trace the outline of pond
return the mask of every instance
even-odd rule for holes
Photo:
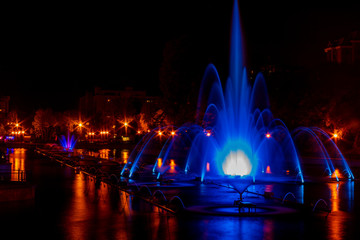
[[[236,216],[223,216],[196,214],[173,215],[149,204],[142,200],[103,183],[96,184],[94,178],[82,172],[77,173],[71,168],[63,166],[57,162],[41,157],[30,150],[22,149],[11,149],[10,160],[13,164],[13,171],[19,170],[27,172],[26,181],[36,185],[36,196],[35,201],[0,205],[2,235],[14,239],[32,238],[41,239],[240,239],[302,239],[306,238],[331,239],[354,239],[359,233],[360,220],[359,181],[354,181],[297,185],[293,184],[268,184],[251,186],[249,190],[254,192],[271,191],[281,198],[287,192],[292,192],[297,202],[314,203],[321,198],[327,202],[332,211],[327,218],[323,215],[306,216],[298,215],[242,217]],[[173,188],[163,188],[164,195],[180,195],[186,206],[206,204],[214,205],[228,203],[232,203],[239,195],[230,189],[212,185],[199,185],[182,187],[175,184]],[[245,195],[246,200],[259,201],[256,196]],[[106,154],[107,151],[101,150],[98,154]],[[13,181],[18,181],[14,175]]]

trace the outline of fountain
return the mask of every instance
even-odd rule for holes
[[[257,181],[293,181],[303,183],[307,176],[303,170],[306,164],[299,151],[301,144],[297,142],[305,135],[310,136],[312,144],[318,147],[321,164],[315,175],[325,172],[325,177],[340,180],[337,171],[343,173],[344,178],[355,179],[345,159],[336,145],[324,131],[318,128],[299,128],[294,131],[294,138],[283,121],[273,117],[270,107],[265,81],[261,73],[257,75],[252,87],[249,83],[246,70],[243,63],[243,50],[238,3],[234,1],[231,35],[231,43],[229,76],[225,88],[222,84],[215,66],[211,64],[206,69],[201,85],[197,108],[197,124],[191,125],[185,125],[175,130],[174,126],[163,127],[154,130],[142,139],[131,154],[128,162],[120,173],[123,177],[127,171],[131,179],[137,171],[143,175],[150,173],[160,179],[168,175],[172,177],[193,176],[203,181],[207,179],[220,179],[226,182],[231,181],[235,189],[241,189],[241,186],[236,187],[240,182]],[[153,145],[160,142],[159,137],[163,137],[163,143],[160,153],[149,160],[145,156],[149,149],[154,149]],[[336,165],[330,153],[336,154]]]
[[[74,148],[77,141],[77,140],[74,135],[70,135],[70,133],[68,133],[66,137],[63,135],[62,134],[60,138],[59,139],[60,143],[64,150],[65,151],[72,151]]]

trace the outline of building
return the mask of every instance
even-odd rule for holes
[[[360,31],[352,31],[348,36],[329,42],[328,47],[324,49],[326,56],[326,58],[327,62],[341,64],[359,64],[360,66]]]
[[[0,96],[0,120],[2,120],[6,118],[9,112],[9,108],[10,96]]]
[[[124,115],[122,116],[138,114],[145,105],[149,105],[149,103],[158,103],[158,97],[151,97],[146,95],[146,91],[135,90],[129,86],[123,90],[106,90],[99,88],[95,88],[93,93],[87,91],[86,95],[80,98],[79,110],[83,117],[90,118],[96,115],[101,115],[101,116],[110,118],[116,115]]]

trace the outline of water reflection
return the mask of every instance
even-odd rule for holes
[[[327,218],[315,216],[255,217],[248,218],[194,215],[189,216],[185,215],[176,216],[170,215],[162,210],[106,184],[97,182],[95,178],[90,177],[82,172],[76,174],[72,168],[62,167],[56,162],[49,161],[42,158],[29,160],[29,156],[24,149],[15,149],[9,156],[14,169],[32,170],[34,175],[40,174],[30,179],[37,181],[36,208],[23,223],[19,225],[18,220],[25,217],[19,214],[20,218],[16,217],[16,224],[9,224],[12,233],[21,228],[27,228],[36,229],[40,226],[45,226],[43,231],[49,234],[48,238],[71,239],[242,239],[266,239],[313,238],[318,235],[320,239],[352,239],[358,231],[359,203],[354,201],[360,192],[357,182],[311,183],[302,185],[292,184],[262,184],[250,186],[249,191],[262,193],[266,191],[273,192],[275,197],[282,197],[288,192],[294,193],[298,202],[303,201],[308,205],[321,198],[327,201],[332,210]],[[181,188],[181,195],[186,205],[197,204],[202,201],[211,204],[228,203],[238,198],[238,194],[226,188],[219,188],[202,184],[197,188]],[[246,195],[248,201],[259,201],[253,195]],[[115,153],[120,154],[118,160],[127,155],[120,150]],[[172,196],[169,191],[180,191],[179,189],[162,190]]]
[[[134,198],[128,194],[106,184],[97,182],[94,178],[81,173],[79,174],[74,174],[71,189],[71,198],[62,216],[63,228],[66,238],[73,239],[135,239],[139,238],[152,239],[176,239],[177,223],[176,217],[172,216],[160,209],[156,208],[137,198]]]
[[[75,149],[74,151],[76,155],[85,155],[93,157],[111,160],[118,162],[122,164],[126,164],[128,160],[130,152],[130,150],[128,149],[100,149],[96,151],[87,150],[83,149]],[[116,155],[120,152],[120,156]]]
[[[109,158],[110,149],[100,149],[99,152],[100,158],[106,159],[110,159]]]
[[[345,188],[344,192],[347,193],[348,206],[347,211],[349,211],[349,212],[354,210],[354,183],[355,185],[354,181],[349,181],[345,183]]]
[[[350,217],[349,211],[353,211],[354,191],[354,182],[348,181],[347,182],[331,183],[327,184],[330,191],[330,195],[331,213],[328,217],[328,238],[334,240],[345,239],[349,239],[348,233],[348,226],[351,226],[350,222],[352,221]]]
[[[263,225],[264,225],[263,228],[263,232],[264,234],[263,239],[269,240],[273,240],[274,238],[274,228],[275,230],[274,221],[271,219],[265,219]]]
[[[339,198],[339,183],[333,184],[335,183],[328,183],[328,186],[330,190],[330,194],[331,210],[332,212],[339,211],[339,207],[340,203]]]
[[[26,156],[25,158],[26,150],[27,149],[21,148],[10,149],[9,160],[9,161],[12,165],[11,166],[11,181],[22,181],[26,180],[26,169],[25,162]]]
[[[206,217],[184,218],[170,215],[159,208],[151,206],[138,198],[134,198],[126,193],[102,183],[97,183],[94,178],[81,173],[73,175],[72,191],[73,193],[69,205],[64,213],[62,220],[66,237],[71,239],[75,238],[84,239],[92,238],[101,239],[111,238],[118,239],[181,239],[185,238],[194,239],[233,239],[243,235],[253,239],[276,239],[280,236],[289,235],[301,231],[306,231],[303,236],[313,236],[313,226],[307,229],[302,227],[304,219],[296,217],[291,217],[284,220],[269,218],[252,218]],[[328,183],[320,185],[313,185],[317,188],[311,189],[312,192],[304,192],[304,186],[295,186],[293,190],[300,199],[306,194],[313,194],[318,188],[328,190],[327,195],[320,191],[321,196],[329,202],[332,212],[327,219],[323,218],[319,223],[319,234],[329,239],[344,239],[348,237],[346,230],[350,220],[349,214],[341,209],[349,209],[349,205],[353,205],[353,182],[342,182],[340,183]],[[263,186],[265,191],[277,191],[273,184],[268,184]]]
[[[333,212],[338,211],[347,211],[349,212],[354,210],[354,182],[352,181],[343,181],[345,182],[333,183],[328,183],[328,187],[330,191],[330,195],[329,200],[331,204],[331,209]]]
[[[126,164],[128,160],[130,151],[126,149],[122,149],[121,152],[121,159],[122,163]]]

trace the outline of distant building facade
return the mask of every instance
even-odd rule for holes
[[[0,96],[0,119],[5,119],[7,116],[9,112],[9,108],[10,96]]]
[[[326,56],[326,58],[327,62],[341,64],[359,64],[360,66],[360,31],[352,31],[348,36],[329,42],[328,47],[324,49]]]
[[[159,98],[157,97],[151,97],[146,95],[146,91],[138,91],[129,87],[124,90],[106,90],[99,88],[95,88],[93,93],[87,92],[84,96],[80,98],[79,109],[83,117],[91,117],[97,115],[101,115],[105,117],[112,117],[115,115],[138,114],[145,105],[149,105],[149,103],[157,103]]]

